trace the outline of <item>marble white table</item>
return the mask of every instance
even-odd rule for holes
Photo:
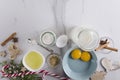
[[[0,42],[4,40],[7,36],[13,32],[17,32],[18,33],[17,35],[19,38],[19,44],[23,51],[23,52],[15,62],[20,61],[25,53],[26,52],[30,49],[35,49],[39,50],[43,52],[46,57],[49,53],[43,49],[37,46],[31,46],[26,42],[27,38],[31,37],[33,38],[37,38],[42,30],[47,29],[49,29],[54,30],[59,36],[59,33],[56,28],[56,23],[53,11],[53,4],[55,0],[0,0]],[[119,29],[120,23],[119,25],[120,17],[120,4],[119,6],[120,1],[118,0],[66,0],[66,5],[64,9],[65,11],[64,20],[64,24],[66,27],[67,32],[69,32],[69,30],[71,27],[85,25],[90,25],[90,28],[92,28],[96,30],[99,33],[100,37],[104,36],[108,36],[112,38],[114,41],[114,46],[118,48],[119,50],[120,44],[119,36],[118,38],[120,31],[119,33]],[[106,54],[96,53],[98,60],[98,65],[97,70],[99,71],[103,70],[99,62],[101,58],[106,57],[114,61],[120,61],[120,56],[119,52],[117,53],[113,52],[109,54]],[[120,70],[116,70],[118,71],[113,71],[107,74],[105,78],[105,80],[118,80],[120,79],[119,72],[120,74]],[[58,69],[56,73],[63,75],[62,73],[63,73],[62,69]],[[5,47],[0,47],[0,51],[5,49]],[[2,60],[6,60],[8,59],[2,58],[0,58],[0,62]],[[53,79],[52,77],[48,79],[51,80],[56,80],[58,79]],[[56,49],[56,52],[59,52],[59,49]]]

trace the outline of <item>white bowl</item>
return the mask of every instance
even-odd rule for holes
[[[99,36],[97,32],[91,29],[86,29],[82,31],[81,31],[79,35],[78,36],[78,40],[79,38],[78,42],[78,46],[82,49],[86,51],[94,51],[97,46],[98,46],[100,38],[99,40]]]
[[[80,27],[75,27],[75,28],[71,30],[70,37],[71,40],[78,46],[83,50],[86,51],[91,51],[96,50],[94,49],[98,46],[99,42],[99,39],[100,41],[98,33],[94,30],[88,28]]]
[[[66,35],[62,35],[58,37],[56,41],[56,45],[58,48],[62,48],[66,46],[68,41],[68,37]]]
[[[30,71],[36,72],[37,71],[38,71],[44,66],[45,62],[45,57],[43,56],[44,55],[39,52],[40,51],[33,50],[29,51],[24,55],[22,62],[25,67]],[[32,51],[36,53],[37,54],[39,54],[43,61],[42,60],[42,64],[41,61],[39,67],[40,65],[40,67],[36,69],[32,69],[28,64],[27,66],[27,62],[25,60],[28,55],[28,53],[29,55],[31,51],[32,53]],[[35,60],[36,56],[31,56],[30,58],[30,62],[31,61]],[[39,59],[40,59],[40,58],[39,57]]]

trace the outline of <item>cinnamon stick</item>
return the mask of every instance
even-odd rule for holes
[[[118,49],[106,46],[107,47],[103,47],[106,49],[118,52]]]
[[[16,34],[16,32],[13,33],[6,39],[1,43],[1,46],[5,46],[9,41],[13,39]]]
[[[108,41],[107,43],[103,45],[99,45],[99,47],[94,50],[96,51],[100,50],[106,47],[109,43]]]

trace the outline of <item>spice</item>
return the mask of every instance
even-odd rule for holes
[[[103,49],[107,49],[113,51],[118,52],[118,49],[110,47],[107,45],[109,44],[108,39],[104,40],[100,40],[99,47],[94,50],[97,51]]]
[[[10,40],[12,40],[17,33],[15,32],[13,33],[5,40],[1,43],[1,46],[5,46]]]
[[[107,43],[108,39],[107,38],[104,42],[104,40],[100,40],[100,45],[103,45]]]
[[[49,56],[49,63],[51,67],[56,67],[60,62],[60,57],[59,59],[58,55],[55,55],[53,54]]]
[[[7,54],[6,51],[1,51],[0,54],[1,57],[6,57]]]
[[[21,50],[20,51],[19,46],[18,48],[16,44],[11,44],[8,46],[8,50],[10,54],[10,59],[12,60],[16,59],[17,55],[20,54]]]
[[[13,40],[14,43],[18,42],[18,38],[16,37],[14,37]]]

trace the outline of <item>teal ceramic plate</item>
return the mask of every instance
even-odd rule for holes
[[[75,47],[70,49],[69,49],[65,54],[63,58],[63,63],[62,63],[64,71],[71,79],[76,80],[88,80],[91,75],[92,74],[96,71],[97,65],[97,61],[96,63],[97,59],[97,58],[94,52],[92,51],[91,53],[90,51],[92,58],[89,62],[84,62],[79,59],[80,60],[73,60],[70,56],[71,51],[79,47]]]

